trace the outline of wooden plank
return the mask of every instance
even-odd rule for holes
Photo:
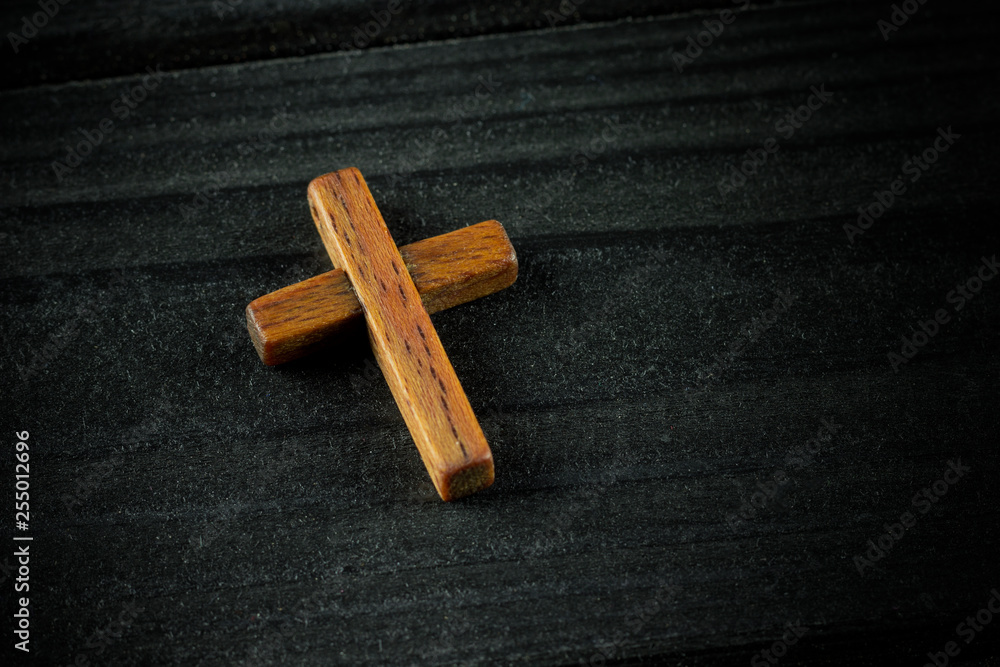
[[[348,168],[313,179],[308,190],[312,216],[333,262],[346,273],[365,313],[369,339],[376,357],[438,493],[446,501],[466,496],[494,483],[493,459],[485,438],[403,260],[358,169]]]
[[[56,183],[50,164],[101,122],[128,81],[89,81],[15,91],[0,98],[3,183],[0,292],[5,317],[3,402],[11,430],[29,429],[43,451],[35,474],[44,586],[33,590],[40,661],[69,665],[124,602],[146,607],[134,625],[99,656],[113,664],[375,664],[600,663],[703,664],[746,664],[799,621],[810,630],[780,664],[921,664],[953,638],[955,623],[980,609],[996,585],[998,442],[1000,284],[994,279],[896,375],[886,360],[981,262],[998,250],[996,93],[998,8],[928,3],[885,43],[875,24],[890,13],[886,5],[819,2],[744,12],[683,74],[670,61],[703,26],[703,14],[225,67],[174,73],[70,174]],[[378,370],[348,355],[276,371],[261,364],[247,342],[243,308],[252,298],[330,268],[305,220],[304,184],[331,169],[332,155],[359,165],[400,243],[444,233],[483,214],[503,221],[518,249],[521,275],[509,291],[433,317],[502,471],[492,488],[457,504],[439,503]],[[849,244],[842,229],[944,125],[964,135],[865,235]],[[851,562],[958,456],[974,469],[863,577]],[[740,191],[721,198],[715,185],[775,131],[775,123],[823,81],[838,97],[798,130]],[[824,417],[845,426],[802,471],[787,466]],[[793,478],[751,519],[726,522],[782,469]],[[784,289],[801,295],[763,334],[753,325]],[[491,75],[504,85],[474,107],[478,77]],[[961,653],[995,650],[998,634],[989,628]],[[608,117],[625,128],[606,144],[597,143]],[[63,512],[64,495],[80,498],[72,517]],[[655,597],[664,579],[678,589],[667,599]]]
[[[252,341],[262,361],[268,365],[277,365],[297,359],[334,344],[345,333],[364,325],[362,308],[344,271],[336,269],[262,296],[250,303],[246,308],[247,327]],[[516,254],[502,226],[496,221],[488,221],[401,247],[399,252],[429,314],[460,305],[504,289],[516,280],[518,268]]]
[[[350,0],[332,0],[318,4],[311,0],[288,0],[277,4],[266,0],[198,0],[181,3],[146,3],[135,0],[107,0],[99,3],[59,2],[52,20],[33,32],[27,27],[29,39],[13,42],[19,67],[6,69],[0,77],[0,88],[125,75],[143,71],[148,66],[161,65],[166,71],[342,51],[350,53],[374,47],[606,21],[696,9],[730,6],[732,0],[672,0],[667,8],[655,0],[621,0],[608,6],[596,3],[560,4],[545,0],[524,0],[515,4],[501,3],[484,8],[471,8],[467,0],[436,0],[431,4],[401,0],[361,3]],[[25,32],[25,17],[34,17],[40,9],[38,0],[14,0],[0,5],[0,24],[9,27],[14,35]],[[78,44],[97,35],[100,39],[101,49],[80,49]],[[774,0],[761,0],[758,5],[773,4]]]

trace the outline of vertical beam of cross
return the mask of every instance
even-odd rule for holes
[[[364,311],[371,347],[435,486],[444,501],[468,495],[490,485],[494,477],[492,455],[482,431],[404,263],[365,182],[358,169],[350,168],[327,174],[311,181],[308,191],[311,213],[334,266],[344,270]]]

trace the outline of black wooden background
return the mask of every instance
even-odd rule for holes
[[[403,1],[394,15],[381,0],[162,3],[70,0],[21,44],[39,2],[4,4],[0,104],[0,302],[2,306],[2,548],[3,650],[18,662],[57,665],[581,664],[921,665],[933,660],[992,666],[1000,629],[987,605],[1000,584],[997,476],[1000,278],[977,283],[998,253],[998,9],[994,3],[927,1],[897,30],[885,32],[894,10],[889,2],[523,2]],[[399,245],[495,217],[505,225],[519,255],[521,274],[510,290],[435,316],[435,324],[494,451],[497,483],[486,492],[449,505],[438,501],[395,405],[363,344],[276,369],[261,365],[244,330],[243,309],[251,299],[330,268],[308,212],[304,188],[313,177],[348,165],[361,168]],[[12,649],[15,571],[11,533],[30,536],[30,657]],[[14,530],[14,432],[30,431],[30,528]],[[900,176],[907,189],[861,234],[844,230],[882,196]],[[833,96],[795,129],[781,119],[809,100],[813,86]],[[733,20],[699,52],[689,45],[725,8]],[[889,357],[925,328],[936,333],[904,364]],[[934,146],[940,131],[953,139],[925,170],[906,163]],[[375,35],[363,49],[339,48],[366,27]],[[754,154],[743,184],[732,175]],[[922,326],[943,308],[946,323]]]

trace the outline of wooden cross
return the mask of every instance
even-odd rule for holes
[[[518,269],[516,255],[501,225],[492,220],[397,249],[360,171],[352,167],[313,179],[308,188],[311,214],[336,269],[257,299],[246,307],[248,330],[260,357],[268,366],[287,362],[326,346],[343,333],[365,322],[371,347],[440,497],[446,501],[469,495],[492,484],[494,477],[492,454],[452,366],[431,323],[429,314],[499,291],[515,281]]]

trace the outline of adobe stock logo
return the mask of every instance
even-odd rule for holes
[[[70,0],[39,0],[38,5],[42,11],[35,13],[31,16],[23,16],[20,33],[8,32],[7,37],[15,54],[19,53],[19,48],[37,35],[39,30],[45,27],[51,19],[59,13],[60,5],[66,5]]]
[[[719,11],[717,20],[704,19],[701,24],[706,28],[695,35],[689,35],[686,40],[688,45],[684,51],[672,51],[671,58],[678,73],[683,73],[684,67],[692,64],[703,54],[705,49],[710,48],[723,33],[728,25],[732,24],[736,19],[738,13],[746,10],[750,5],[750,0],[732,0],[733,4],[740,5],[736,10],[726,9]]]
[[[800,471],[814,464],[814,458],[843,426],[823,417],[815,435],[797,448],[789,451],[785,459],[785,468],[776,470],[772,476],[773,481],[758,481],[756,485],[757,489],[748,498],[744,498],[739,508],[727,515],[726,522],[733,531],[737,532],[742,523],[756,519],[763,510],[781,503],[781,498],[784,487],[794,481],[793,471]]]
[[[895,373],[899,373],[900,368],[907,363],[940,332],[942,326],[952,320],[951,314],[944,308],[940,308],[935,313],[933,318],[918,322],[919,332],[914,325],[912,334],[908,339],[906,335],[899,336],[902,342],[899,353],[891,352],[886,355]],[[1000,263],[995,255],[990,258],[982,257],[980,266],[975,274],[948,292],[945,298],[947,303],[953,305],[955,313],[961,311],[982,289],[984,285],[1000,273]]]
[[[868,547],[864,553],[853,556],[853,563],[861,576],[876,563],[887,557],[895,547],[905,536],[907,532],[916,526],[919,516],[912,511],[905,511],[899,517],[899,522],[891,524],[883,523],[884,532],[876,537],[867,541]],[[911,505],[921,515],[927,514],[950,490],[956,484],[973,470],[959,458],[947,461],[948,465],[941,477],[919,491],[911,498]]]
[[[874,191],[875,201],[867,205],[860,205],[857,210],[859,214],[856,224],[845,223],[843,228],[849,242],[854,243],[855,237],[862,235],[896,203],[900,197],[908,191],[903,177],[908,175],[910,184],[916,184],[923,176],[939,160],[941,155],[949,150],[962,135],[954,132],[951,126],[946,129],[938,127],[938,135],[930,146],[917,156],[911,156],[902,166],[902,174],[891,183],[887,191]]]
[[[770,156],[776,154],[781,148],[780,141],[777,136],[771,136],[762,142],[762,147],[745,151],[747,158],[738,165],[730,165],[731,173],[716,184],[719,194],[724,196],[745,186],[749,180],[756,176],[760,169],[766,165]],[[833,100],[834,95],[825,89],[825,84],[818,86],[811,86],[809,95],[804,103],[795,109],[789,109],[787,113],[775,122],[774,129],[784,140],[789,140],[807,123],[812,119],[815,113]]]
[[[1000,592],[995,587],[991,592],[991,596],[987,601],[983,608],[979,609],[975,616],[969,615],[955,627],[955,632],[967,645],[972,643],[979,633],[983,632],[993,620],[995,616],[1000,615]],[[961,651],[960,645],[954,641],[948,641],[945,645],[943,651],[927,653],[929,660],[923,667],[946,667],[951,662],[951,658],[957,657]]]
[[[559,5],[556,11],[546,10],[543,14],[548,21],[550,27],[554,27],[559,23],[567,20],[572,17],[587,0],[562,0]]]
[[[62,182],[65,177],[82,164],[84,160],[116,130],[115,120],[105,116],[94,129],[76,128],[82,139],[72,146],[65,145],[66,154],[63,161],[55,160],[50,164],[58,181]],[[115,99],[110,106],[111,112],[121,121],[127,120],[140,103],[147,99],[148,95],[157,88],[164,75],[158,64],[155,69],[149,65],[146,69],[147,74],[141,77],[141,82],[125,92]]]
[[[888,42],[890,37],[894,32],[898,32],[902,26],[906,24],[912,16],[918,12],[921,7],[928,0],[906,0],[900,4],[895,4],[891,5],[893,10],[890,16],[890,20],[880,19],[877,24],[885,42]]]
[[[796,645],[801,638],[808,632],[808,628],[798,622],[794,623],[790,621],[785,624],[786,630],[781,639],[777,640],[767,649],[761,650],[751,658],[750,663],[752,667],[766,667],[777,664],[788,653],[790,648]]]
[[[339,46],[341,50],[362,49],[368,46],[391,22],[393,17],[402,12],[404,8],[401,0],[389,0],[385,9],[379,11],[371,10],[370,14],[374,20],[355,26],[351,34],[352,42],[341,42]]]

